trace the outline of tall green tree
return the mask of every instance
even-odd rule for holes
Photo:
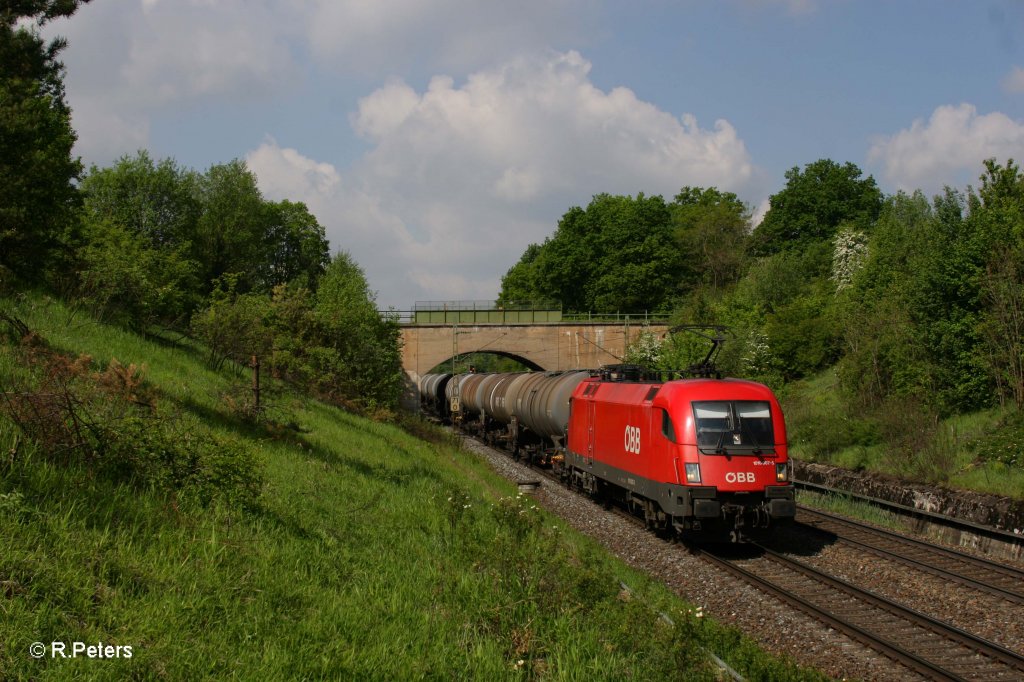
[[[504,277],[499,302],[508,303],[525,298],[558,301],[567,311],[639,312],[666,308],[677,291],[682,257],[674,236],[669,208],[661,196],[646,197],[641,193],[635,197],[597,194],[586,208],[573,207],[563,215],[554,234],[541,245],[531,245],[520,260]]]
[[[200,176],[195,171],[181,167],[174,159],[168,158],[155,162],[146,151],[140,151],[134,156],[124,156],[107,168],[91,167],[81,184],[86,219],[112,222],[144,238],[154,247],[185,248],[190,250],[197,237],[197,228],[202,209],[199,193]]]
[[[81,171],[81,164],[71,153],[76,137],[71,125],[63,84],[64,68],[57,56],[67,43],[60,37],[47,44],[40,36],[37,28],[54,19],[72,15],[85,0],[20,0],[0,5],[0,267],[5,267],[28,279],[36,279],[42,272],[47,254],[55,247],[70,223],[78,199],[74,184]],[[35,23],[35,27],[25,24],[26,20]]]
[[[537,260],[542,250],[542,246],[532,242],[527,247],[519,261],[508,270],[502,280],[502,287],[497,303],[506,306],[540,303],[544,298],[543,288],[538,281],[538,275]]]
[[[208,287],[226,274],[238,274],[239,291],[260,291],[268,293],[276,286],[300,278],[304,286],[314,290],[329,261],[329,248],[324,229],[303,203],[289,201],[273,202],[265,200],[257,185],[257,179],[242,160],[234,160],[228,163],[211,166],[198,180],[198,195],[200,210],[192,256],[202,264],[203,277]]]
[[[154,324],[184,327],[207,292],[201,277],[200,261],[194,257],[198,223],[201,210],[197,189],[199,178],[195,172],[181,167],[171,159],[154,162],[146,152],[141,151],[133,157],[124,156],[108,168],[92,167],[82,181],[81,244],[77,244],[78,291],[98,315],[131,327],[144,328]]]
[[[238,292],[257,291],[269,294],[275,286],[299,279],[302,286],[314,289],[329,260],[329,246],[322,226],[303,203],[287,201],[274,202],[263,199],[254,176],[241,161],[215,165],[203,174],[180,166],[172,158],[154,162],[144,150],[134,156],[125,156],[108,168],[92,167],[81,183],[87,239],[94,241],[102,237],[102,225],[115,226],[140,240],[140,245],[194,264],[195,291],[189,294],[199,298],[211,292],[224,275],[233,275]]]
[[[978,196],[973,198],[973,204],[967,222],[972,228],[974,262],[978,264],[979,297],[982,309],[977,328],[981,341],[980,354],[996,385],[1000,401],[1012,400],[1017,409],[1024,409],[1024,174],[1011,158],[1004,167],[993,160],[986,161]]]
[[[198,184],[198,193],[201,209],[193,251],[194,257],[201,263],[203,280],[209,288],[225,274],[238,274],[240,292],[250,291],[258,285],[260,272],[268,254],[266,236],[273,218],[257,185],[256,177],[240,159],[211,166],[201,177]]]
[[[334,257],[320,281],[311,315],[318,328],[319,345],[310,355],[312,361],[321,363],[321,387],[330,394],[367,405],[396,406],[402,387],[400,332],[396,321],[381,317],[377,310],[375,299],[362,270],[347,252],[341,252]]]
[[[849,224],[860,229],[868,229],[877,218],[882,208],[883,197],[872,176],[861,178],[862,172],[856,165],[848,162],[841,165],[826,158],[806,165],[802,172],[797,166],[786,172],[787,185],[784,189],[770,197],[770,207],[762,222],[753,232],[750,244],[754,255],[767,255],[787,250],[802,250],[810,243],[832,240],[842,224]]]
[[[315,290],[318,282],[330,261],[329,246],[324,229],[304,203],[284,200],[280,202],[269,202],[266,207],[268,214],[267,231],[265,235],[266,259],[257,284],[261,290],[270,291],[276,286],[294,281],[305,287]]]
[[[920,191],[912,195],[899,194],[889,199],[873,231],[864,267],[854,277],[850,288],[843,291],[846,351],[839,373],[844,384],[863,405],[878,406],[893,399],[913,399],[938,414],[962,412],[991,405],[994,383],[983,362],[980,327],[984,304],[979,283],[996,242],[984,236],[982,207],[963,218],[964,198],[950,190],[930,204]]]
[[[673,226],[681,249],[686,255],[686,270],[680,273],[690,287],[704,286],[716,291],[738,279],[745,264],[746,240],[750,225],[750,210],[734,193],[721,191],[714,187],[704,188],[686,186],[678,193],[670,205]]]

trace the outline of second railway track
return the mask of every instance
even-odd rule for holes
[[[800,507],[797,520],[804,525],[834,537],[839,541],[884,558],[996,596],[1019,605],[1024,605],[1024,571],[1013,567],[960,552],[826,512]]]
[[[701,556],[734,575],[757,586],[879,652],[930,679],[949,680],[1018,680],[1024,677],[1024,656],[839,579],[765,547],[757,547],[759,555],[740,559],[723,556],[720,552],[701,549]]]

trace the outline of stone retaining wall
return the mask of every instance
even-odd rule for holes
[[[856,472],[829,465],[799,462],[794,460],[794,475],[796,479],[881,499],[924,511],[936,513],[1018,534],[1024,534],[1024,501],[1006,497],[975,492],[956,490],[902,481],[877,474]]]

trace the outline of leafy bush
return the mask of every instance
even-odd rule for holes
[[[786,380],[791,380],[815,373],[833,364],[839,356],[840,335],[837,326],[827,311],[828,302],[824,296],[812,291],[778,308],[767,320],[763,330],[776,365]]]
[[[87,243],[80,251],[79,294],[89,305],[98,317],[131,327],[142,328],[154,323],[173,324],[183,322],[196,304],[195,283],[198,264],[188,258],[182,249],[154,248],[145,237],[113,223],[105,222],[93,224],[87,222],[85,232]]]
[[[248,364],[252,355],[263,357],[269,353],[273,338],[269,323],[271,304],[269,297],[259,294],[237,294],[238,277],[227,275],[218,280],[207,307],[193,315],[191,323],[192,333],[208,347],[211,365],[219,370],[228,359],[241,364]]]
[[[979,436],[967,445],[974,452],[977,459],[983,462],[997,462],[1009,467],[1017,467],[1024,468],[1024,414],[1015,412],[1002,419],[996,428]]]
[[[871,421],[858,418],[840,410],[812,410],[810,415],[797,408],[787,410],[788,423],[791,427],[791,443],[799,446],[813,459],[819,461],[827,461],[842,450],[853,447],[865,447],[877,443],[879,439],[877,426]]]
[[[175,418],[161,416],[152,393],[143,381],[144,368],[112,360],[103,371],[92,371],[92,359],[85,354],[74,359],[51,350],[36,337],[18,346],[0,346],[0,352],[16,356],[29,371],[11,378],[0,394],[0,412],[14,423],[26,437],[36,442],[43,457],[63,466],[82,466],[100,475],[131,485],[180,493],[206,504],[219,500],[247,509],[255,507],[263,482],[253,454],[239,442],[213,435]]]
[[[943,483],[949,480],[955,466],[956,435],[940,424],[938,414],[911,396],[888,400],[880,407],[876,417],[881,435],[886,444],[885,463],[891,472],[912,480],[921,480],[932,483]]]

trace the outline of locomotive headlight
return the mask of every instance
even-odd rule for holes
[[[788,463],[776,463],[776,478],[777,482],[786,482],[789,480],[789,476]]]
[[[687,483],[695,483],[699,484],[701,482],[700,467],[699,463],[685,463],[685,475]]]

